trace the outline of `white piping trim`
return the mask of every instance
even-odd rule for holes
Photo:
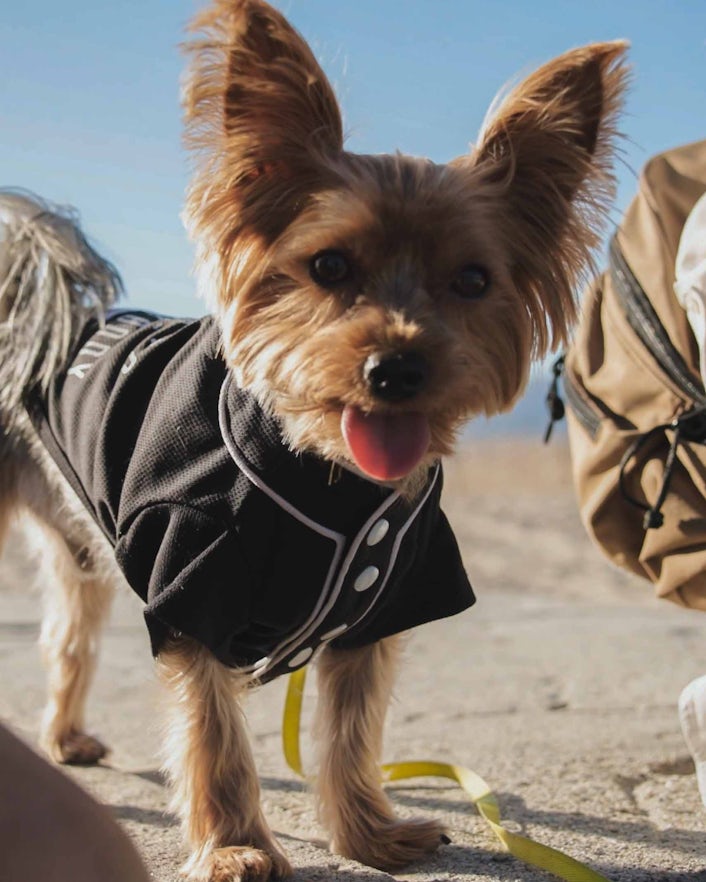
[[[250,481],[278,504],[282,508],[306,526],[323,536],[334,541],[336,548],[323,588],[316,605],[308,620],[291,636],[287,638],[269,654],[268,662],[254,672],[256,676],[261,676],[266,670],[279,664],[283,657],[289,655],[306,641],[335,606],[348,572],[360,546],[374,524],[401,496],[396,490],[369,517],[354,539],[342,564],[337,579],[327,603],[321,608],[345,543],[345,536],[321,525],[311,519],[278,494],[250,469],[231,440],[227,431],[226,420],[227,415],[226,400],[227,388],[232,378],[229,374],[222,385],[219,397],[219,424],[224,442],[232,458]],[[424,496],[396,535],[385,576],[377,592],[368,607],[347,630],[354,627],[367,616],[377,603],[392,573],[404,536],[426,502],[437,482],[441,467],[437,464],[435,474]],[[253,671],[253,665],[242,670]]]
[[[222,384],[219,396],[219,425],[226,448],[239,468],[254,485],[272,499],[282,508],[303,524],[325,538],[332,540],[336,547],[325,581],[324,586],[310,617],[295,633],[284,640],[269,656],[269,662],[258,668],[256,672],[259,676],[277,661],[280,654],[287,654],[286,649],[287,645],[298,641],[302,632],[306,632],[302,640],[308,636],[310,626],[317,617],[333,579],[345,545],[345,536],[317,523],[298,510],[266,484],[249,466],[244,460],[230,438],[226,422],[227,413],[226,398],[227,389],[232,378],[229,374]],[[253,671],[252,665],[242,669],[246,671]]]
[[[350,626],[349,630],[353,628],[366,617],[376,604],[388,581],[397,559],[402,541],[406,533],[413,522],[426,502],[434,487],[438,479],[440,467],[437,462],[435,474],[428,489],[412,514],[397,533],[390,556],[390,562],[384,578],[373,600],[365,612]]]
[[[363,540],[369,531],[371,526],[399,497],[399,493],[395,492],[388,497],[368,519],[353,541],[339,571],[338,577],[327,604],[321,613],[317,621],[313,622],[306,634],[302,636],[302,642],[308,638],[320,623],[330,612],[335,605],[351,565]],[[379,595],[379,591],[375,598],[363,615],[367,614],[375,603]],[[275,662],[279,663],[280,659],[275,657]],[[289,650],[283,654],[288,654]]]
[[[322,643],[326,643],[345,633],[348,629],[348,625],[344,623],[321,636],[320,639]]]
[[[278,494],[271,488],[251,469],[229,437],[224,424],[226,415],[226,406],[225,402],[226,388],[230,383],[232,377],[228,376],[223,382],[219,396],[219,423],[223,439],[229,452],[236,463],[248,478],[255,485],[271,498],[282,508],[306,526],[329,539],[344,542],[346,536],[319,524],[297,509],[287,500]]]

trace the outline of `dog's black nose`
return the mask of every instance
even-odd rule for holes
[[[423,356],[414,352],[403,352],[384,356],[372,355],[367,359],[364,369],[364,375],[369,388],[375,397],[384,401],[397,402],[412,398],[422,390],[426,383],[429,373],[428,365]]]

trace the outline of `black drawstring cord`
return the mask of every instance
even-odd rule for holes
[[[643,520],[643,526],[645,530],[661,527],[664,521],[661,509],[669,489],[673,472],[678,446],[681,440],[681,427],[678,420],[672,425],[673,433],[672,440],[665,463],[664,472],[661,487],[656,501],[652,507],[646,513]]]
[[[619,489],[624,499],[630,504],[638,508],[646,513],[643,522],[643,527],[647,529],[646,523],[648,519],[652,521],[656,520],[651,507],[634,498],[627,490],[626,481],[626,472],[628,464],[633,457],[636,457],[639,452],[647,443],[652,438],[657,434],[664,431],[670,427],[671,423],[667,424],[661,424],[636,438],[635,440],[625,452],[621,460],[619,468]],[[658,512],[658,518],[662,514]]]
[[[637,438],[622,457],[619,470],[619,486],[622,495],[627,502],[644,511],[643,526],[645,530],[662,527],[664,520],[661,510],[669,490],[679,445],[684,440],[699,440],[689,424],[696,425],[700,419],[703,423],[704,408],[689,412],[668,423],[658,425]],[[671,429],[673,434],[668,453],[666,458],[661,486],[656,501],[651,505],[646,505],[633,497],[628,491],[626,485],[626,472],[629,461],[657,434]]]

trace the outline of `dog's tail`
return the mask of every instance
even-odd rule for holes
[[[30,387],[46,388],[51,378],[68,358],[77,325],[91,314],[102,320],[105,310],[122,294],[122,282],[116,269],[90,246],[80,229],[76,214],[71,210],[52,206],[36,196],[25,191],[0,189],[0,405],[12,411]]]

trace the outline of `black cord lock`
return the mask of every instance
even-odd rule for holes
[[[547,444],[551,437],[555,423],[561,421],[565,416],[565,405],[559,393],[559,381],[563,372],[565,357],[563,354],[557,358],[552,367],[553,376],[549,390],[545,400],[549,414],[549,421],[544,436],[544,443]]]

